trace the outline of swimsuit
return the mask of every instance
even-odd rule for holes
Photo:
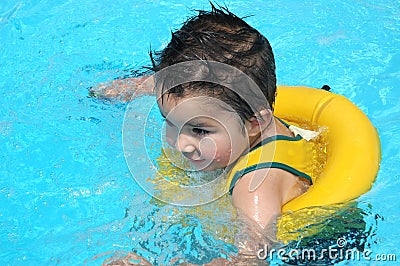
[[[268,138],[262,141],[254,147],[246,154],[239,158],[237,162],[230,171],[228,175],[227,182],[231,194],[236,183],[243,175],[256,170],[266,168],[277,168],[282,169],[309,181],[310,185],[312,184],[313,174],[314,143],[306,140],[300,135],[292,137],[281,135],[277,135]],[[280,120],[282,122],[289,128],[288,124]]]

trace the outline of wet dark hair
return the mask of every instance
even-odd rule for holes
[[[200,10],[197,15],[188,19],[179,30],[172,32],[172,37],[167,47],[160,52],[150,52],[154,72],[176,64],[193,60],[203,60],[220,62],[236,68],[246,74],[258,87],[264,97],[258,97],[253,93],[247,91],[245,87],[239,89],[239,93],[219,84],[202,81],[195,81],[175,86],[169,89],[161,88],[161,95],[172,95],[178,98],[196,94],[212,96],[224,102],[233,108],[238,114],[243,122],[255,115],[254,105],[258,111],[265,109],[272,109],[275,100],[276,84],[275,63],[272,49],[267,39],[255,29],[247,24],[244,20],[231,13],[228,9],[220,6],[218,8],[211,4],[211,11]],[[207,69],[208,76],[213,70]]]

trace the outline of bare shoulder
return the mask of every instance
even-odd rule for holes
[[[277,216],[281,214],[281,207],[287,202],[305,192],[307,188],[304,186],[304,182],[298,177],[286,171],[275,168],[264,168],[246,174],[238,180],[232,193],[232,200],[234,205],[255,221],[262,227],[264,227],[272,221]]]

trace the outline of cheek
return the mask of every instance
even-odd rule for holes
[[[225,147],[224,149],[218,150],[217,150],[215,158],[215,162],[216,161],[219,163],[226,165],[230,164],[231,158],[231,149],[227,150]]]
[[[238,134],[231,134],[230,142],[225,144],[225,148],[221,149],[224,151],[229,152],[229,154],[231,162],[232,162],[239,158],[243,153],[249,146],[249,140],[239,132],[236,133]]]
[[[213,137],[204,137],[199,143],[199,150],[203,158],[209,161],[215,160],[219,158],[223,155],[225,146],[224,143],[221,143],[221,139]]]
[[[245,137],[239,134],[234,134],[228,135],[228,133],[211,138],[206,138],[201,141],[200,146],[200,151],[203,157],[211,161],[215,161],[222,165],[226,166],[231,163],[235,160],[241,155],[245,148],[248,141]]]
[[[167,142],[170,146],[174,147],[176,138],[177,138],[177,134],[176,130],[175,130],[172,128],[167,126],[165,130],[165,137]]]
[[[217,143],[215,151],[215,159],[216,161],[227,165],[229,162],[231,157],[232,151],[232,143],[229,141],[221,141]]]

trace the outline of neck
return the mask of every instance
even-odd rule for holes
[[[274,116],[271,116],[271,118],[269,122],[267,123],[262,123],[264,124],[261,129],[261,130],[256,136],[250,137],[249,141],[250,145],[249,149],[251,149],[263,140],[269,137],[277,135],[276,134],[276,127],[278,122]]]

